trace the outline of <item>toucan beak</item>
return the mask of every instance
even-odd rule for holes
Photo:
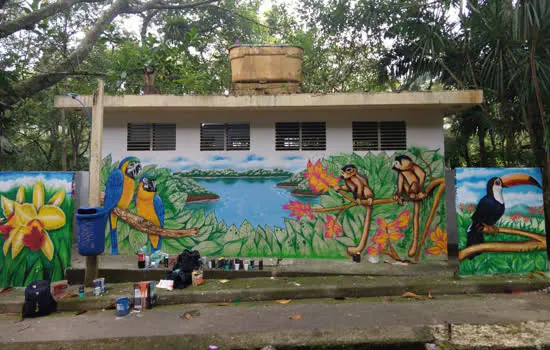
[[[533,185],[537,187],[542,188],[542,187],[538,181],[530,175],[522,173],[514,173],[516,174],[511,174],[501,177],[502,183],[503,183],[503,187],[508,187],[520,185]]]

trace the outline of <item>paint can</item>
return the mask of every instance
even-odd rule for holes
[[[234,265],[235,272],[236,270],[237,272],[240,268],[240,265],[237,261]]]
[[[208,268],[211,269],[213,268],[213,262],[214,261],[210,260],[208,262]]]
[[[116,316],[121,317],[126,315],[129,313],[130,303],[129,297],[120,297],[116,299]]]
[[[254,260],[251,260],[250,263],[250,269],[251,271],[254,270]]]
[[[249,270],[249,263],[247,262],[245,262],[243,268],[244,266],[244,270],[247,271]]]
[[[105,290],[105,279],[103,278],[99,278],[94,280],[93,281],[93,292],[95,296],[98,296],[104,294]]]
[[[79,297],[84,297],[85,295],[85,289],[83,285],[80,285],[79,290]]]
[[[134,310],[139,311],[143,309],[151,309],[153,305],[157,304],[156,286],[155,282],[145,281],[147,282],[139,282],[134,285]]]
[[[358,263],[361,261],[361,254],[359,253],[355,253],[357,254],[353,254],[352,258],[353,262]]]
[[[204,282],[203,271],[198,271],[196,270],[192,272],[192,285],[195,286],[199,286],[203,284],[204,284]]]
[[[150,256],[146,255],[145,258],[145,267],[149,267],[151,262],[150,260]]]
[[[263,259],[260,259],[259,262],[259,270],[263,270]]]

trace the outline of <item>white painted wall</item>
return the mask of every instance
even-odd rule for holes
[[[315,110],[270,111],[266,110],[233,110],[210,112],[199,111],[195,112],[162,111],[148,110],[106,113],[104,124],[103,149],[104,156],[111,154],[115,161],[130,155],[138,156],[144,164],[152,163],[179,170],[183,167],[230,167],[238,169],[257,167],[280,167],[296,170],[304,168],[305,164],[304,159],[316,159],[329,154],[352,152],[352,121],[378,121],[405,120],[407,125],[407,146],[416,146],[439,150],[444,154],[443,127],[443,111],[434,109],[385,109],[381,110],[337,109],[326,109],[321,111]],[[327,129],[327,150],[322,152],[316,151],[275,151],[274,143],[275,137],[274,123],[291,121],[325,121]],[[218,123],[229,122],[237,122],[250,123],[251,143],[251,151],[200,151],[200,124],[206,122]],[[126,152],[127,123],[148,123],[177,123],[176,151]],[[242,162],[250,153],[265,159],[260,162]],[[214,162],[210,161],[213,156],[225,156],[231,159]],[[186,157],[188,162],[174,162],[175,157]],[[284,158],[290,156],[300,156],[304,158],[291,161]],[[366,152],[355,152],[362,155]]]

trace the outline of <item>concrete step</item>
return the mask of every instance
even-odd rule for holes
[[[476,277],[456,279],[450,278],[433,278],[386,276],[377,277],[369,276],[337,276],[288,278],[284,277],[240,279],[234,279],[222,284],[219,280],[207,279],[202,286],[170,291],[158,289],[159,305],[174,305],[190,303],[233,303],[287,299],[356,298],[382,296],[399,296],[408,291],[426,297],[429,291],[433,295],[481,294],[490,293],[519,293],[544,289],[550,286],[550,280],[545,277],[536,275],[529,278],[522,276]],[[133,283],[113,284],[107,283],[107,295],[95,297],[91,295],[91,289],[86,291],[88,296],[81,298],[59,299],[58,307],[60,311],[70,311],[104,309],[112,306],[117,297],[133,295]],[[10,292],[0,295],[0,313],[13,312],[20,312],[23,300],[23,288],[17,288]],[[75,293],[78,286],[72,286],[72,292]]]

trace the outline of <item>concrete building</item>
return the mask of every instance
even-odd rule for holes
[[[135,179],[136,193],[140,191],[139,181],[143,175],[157,179],[154,188],[162,201],[165,211],[162,226],[171,230],[196,227],[199,233],[194,237],[162,238],[161,250],[176,253],[183,248],[198,248],[203,255],[301,257],[321,257],[336,258],[364,252],[374,262],[378,255],[388,255],[397,260],[446,258],[446,251],[431,257],[423,252],[435,243],[427,233],[446,226],[445,210],[438,189],[443,193],[444,161],[443,116],[480,104],[483,98],[481,91],[442,91],[435,92],[308,94],[257,96],[196,96],[146,95],[106,96],[104,106],[103,154],[106,159],[103,186],[117,162],[130,156],[138,157],[144,169]],[[123,222],[117,233],[120,252],[132,253],[136,247],[150,241],[145,233]],[[71,97],[56,97],[56,107],[69,109],[82,108]],[[356,177],[346,180],[340,179],[341,168],[349,164],[355,165],[349,172]],[[130,203],[125,210],[138,216],[137,204]],[[82,96],[81,100],[91,109],[92,96]],[[392,222],[402,222],[395,227],[381,227]],[[414,181],[421,182],[421,189],[414,190]],[[354,205],[340,211],[339,205]],[[385,240],[379,233],[385,230],[387,236]]]

